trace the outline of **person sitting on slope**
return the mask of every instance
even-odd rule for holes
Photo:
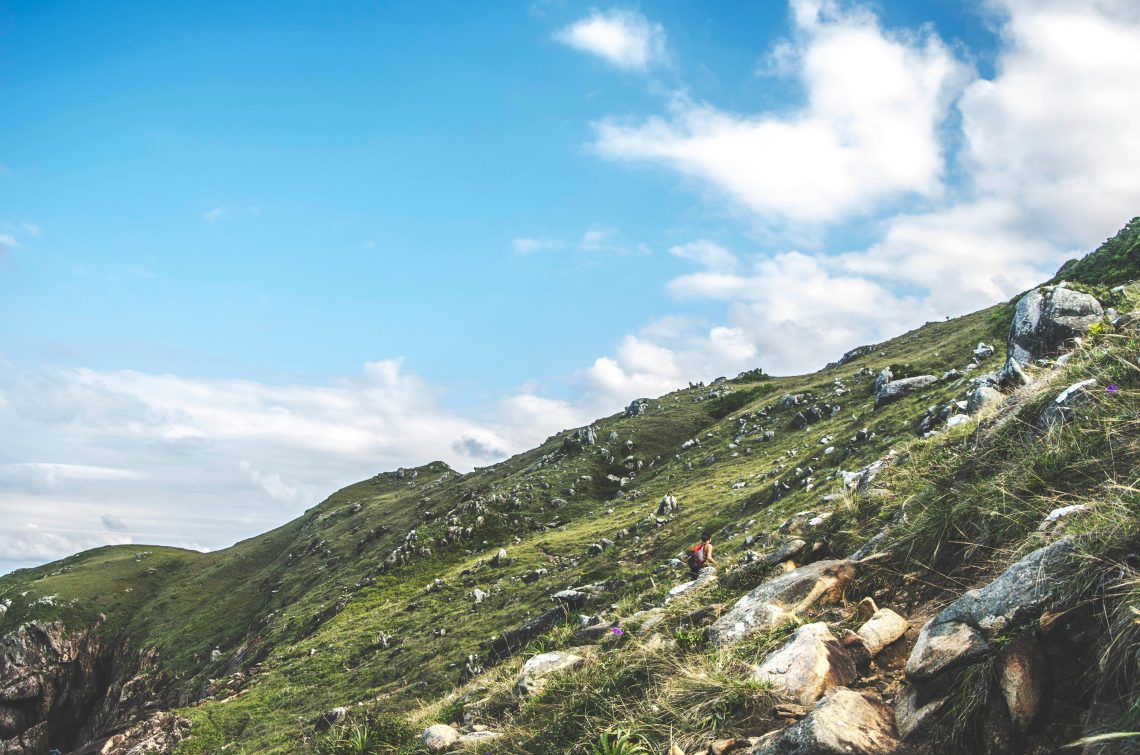
[[[713,557],[713,547],[711,543],[712,533],[708,531],[705,531],[700,542],[691,548],[688,559],[691,572],[695,578],[705,566],[714,565],[717,563]]]

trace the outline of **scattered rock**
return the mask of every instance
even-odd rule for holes
[[[1086,403],[1090,400],[1088,389],[1097,383],[1096,379],[1089,379],[1073,384],[1060,393],[1042,412],[1039,419],[1039,423],[1043,428],[1061,422],[1070,417],[1076,408]]]
[[[969,394],[966,411],[970,414],[975,414],[983,407],[992,403],[999,402],[1005,397],[995,388],[984,385],[977,388]]]
[[[983,342],[979,342],[977,346],[973,351],[973,355],[976,360],[986,359],[994,353],[994,347],[987,345]]]
[[[315,727],[317,731],[324,731],[341,722],[346,718],[348,711],[345,706],[340,706],[327,711],[316,720]]]
[[[710,639],[717,645],[731,644],[756,632],[776,625],[816,603],[831,598],[837,598],[846,584],[856,575],[855,563],[844,560],[824,560],[807,565],[767,581],[740,598],[729,611],[709,628]]]
[[[909,626],[909,622],[897,613],[888,608],[881,608],[874,613],[871,618],[858,629],[856,633],[863,641],[864,646],[872,657],[876,656],[885,648],[904,636]]]

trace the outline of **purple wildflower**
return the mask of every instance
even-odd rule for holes
[[[1115,395],[1118,390],[1118,386],[1115,384],[1109,384],[1106,388],[1107,393],[1111,395]]]
[[[617,627],[613,627],[612,630],[613,634],[617,636],[621,636],[623,635],[623,631],[621,628]]]

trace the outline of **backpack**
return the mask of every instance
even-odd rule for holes
[[[691,548],[687,558],[690,565],[703,566],[704,562],[703,549],[704,543],[700,542]]]

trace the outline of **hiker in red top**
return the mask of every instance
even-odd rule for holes
[[[695,578],[705,566],[716,565],[716,562],[713,557],[713,547],[711,543],[712,533],[707,531],[702,534],[701,542],[692,547],[689,554],[689,566],[692,574]]]

